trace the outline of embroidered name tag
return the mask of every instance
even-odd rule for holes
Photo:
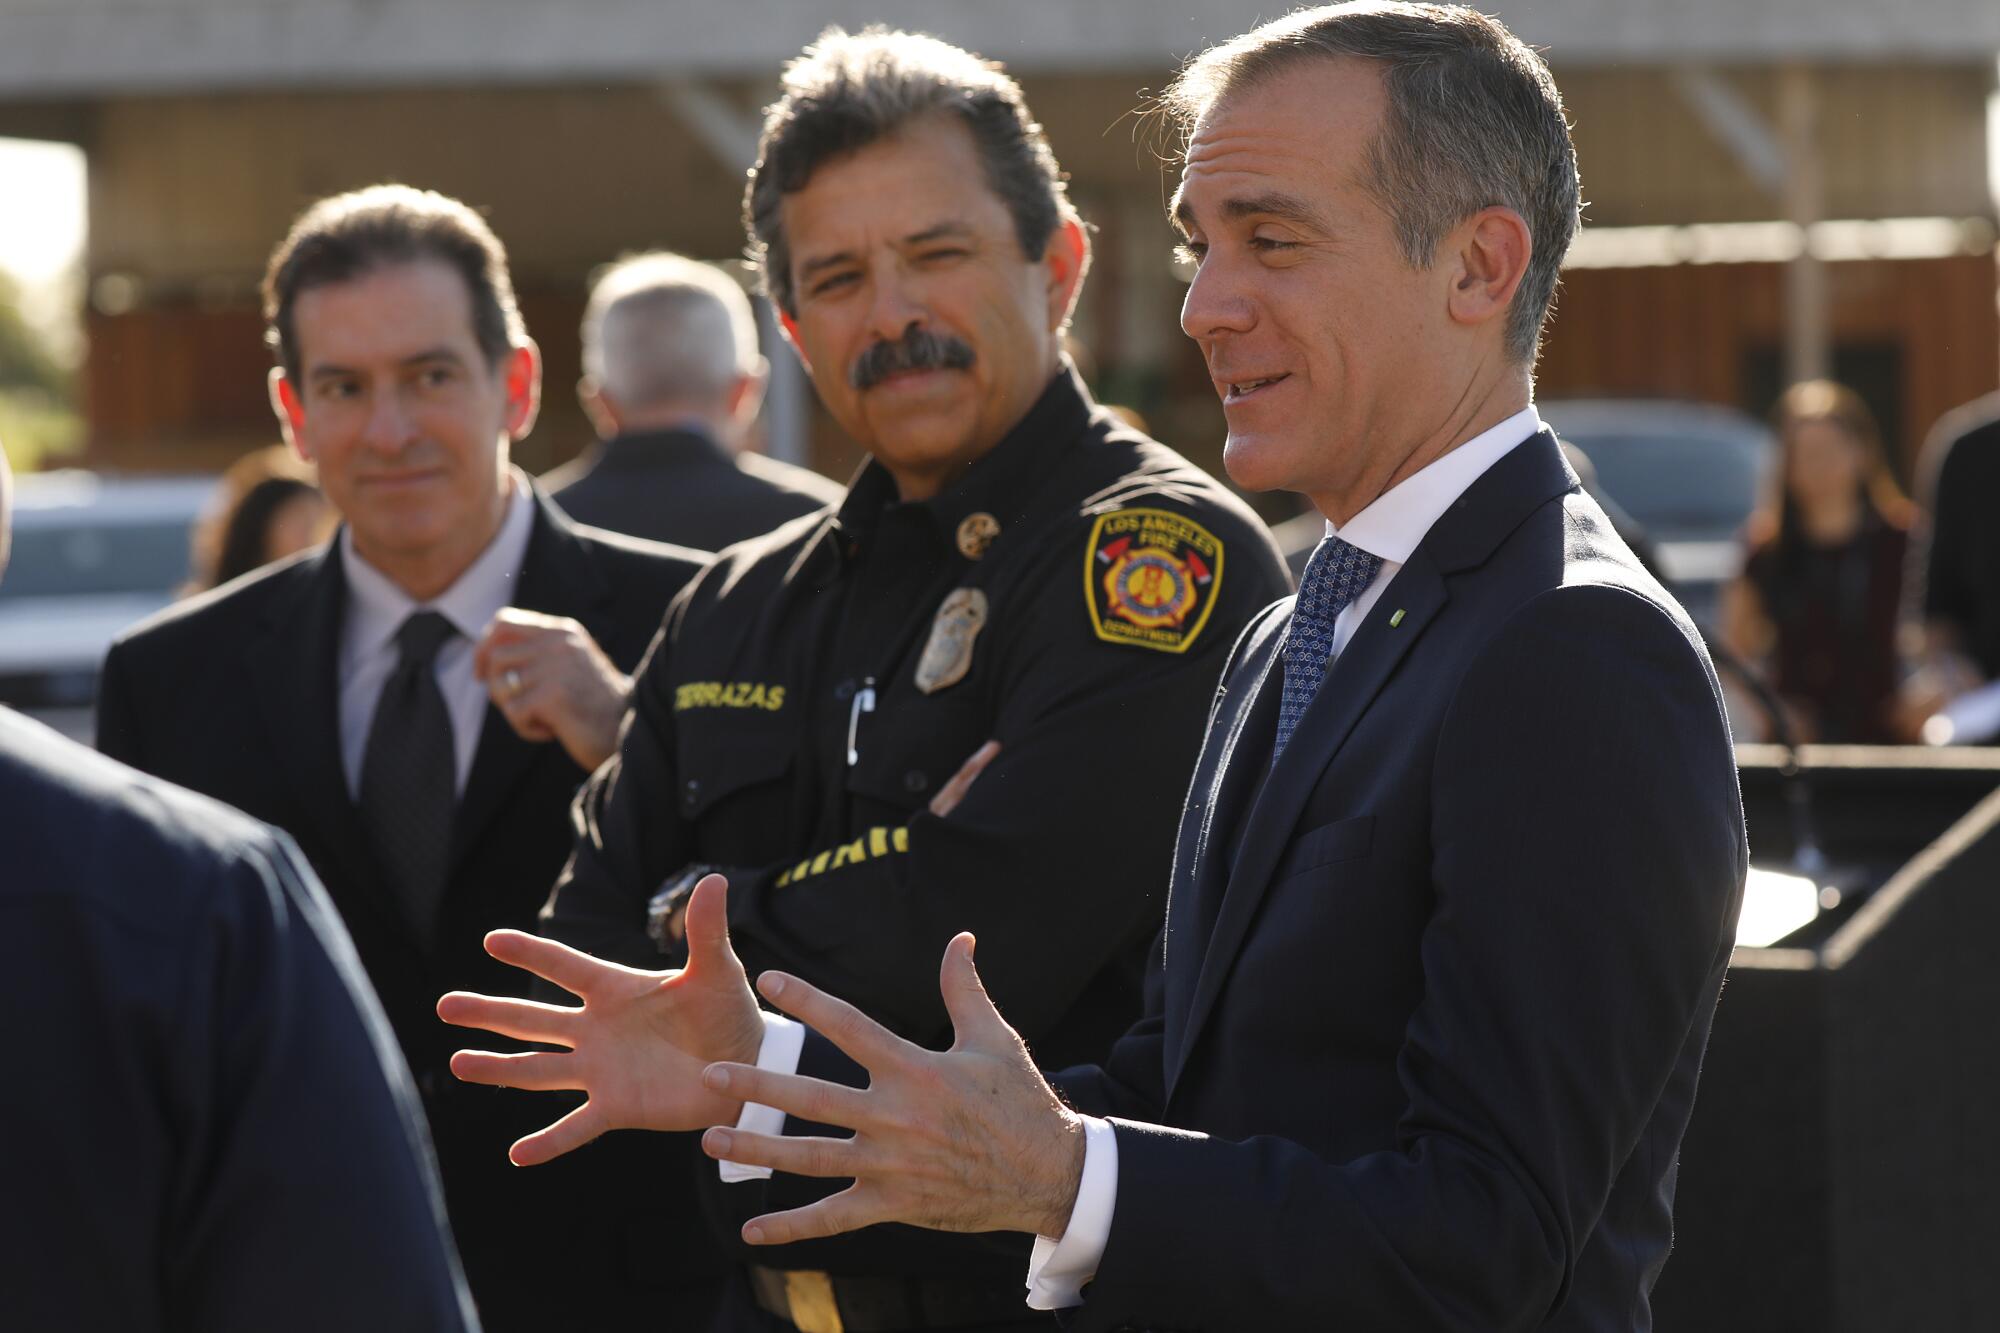
[[[786,686],[761,683],[704,681],[682,684],[676,688],[674,707],[675,712],[710,708],[753,709],[776,712],[784,706]]]

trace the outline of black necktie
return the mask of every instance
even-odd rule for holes
[[[458,632],[438,611],[412,613],[395,634],[401,658],[380,693],[363,756],[359,801],[362,820],[421,939],[430,938],[444,885],[455,796],[455,749],[450,716],[433,670],[440,647]]]

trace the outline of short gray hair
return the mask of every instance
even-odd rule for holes
[[[1354,57],[1382,64],[1388,102],[1382,129],[1368,153],[1368,182],[1391,216],[1405,260],[1416,267],[1429,266],[1447,232],[1486,206],[1510,207],[1525,220],[1533,242],[1533,255],[1507,316],[1506,349],[1520,361],[1532,363],[1554,302],[1561,264],[1576,233],[1581,204],[1575,157],[1561,96],[1544,61],[1497,20],[1461,5],[1358,0],[1297,11],[1204,52],[1186,65],[1161,98],[1186,137],[1202,114],[1231,95],[1311,58]]]
[[[605,270],[593,286],[581,326],[584,371],[615,401],[628,409],[710,398],[727,390],[739,376],[757,371],[759,356],[756,322],[749,300],[736,282],[719,268],[667,252],[652,252],[623,259]]]
[[[803,190],[819,168],[932,115],[958,116],[973,136],[988,186],[1009,210],[1022,252],[1030,261],[1040,261],[1055,230],[1077,214],[1066,195],[1065,180],[1040,126],[1030,114],[1018,84],[999,65],[931,36],[871,27],[856,35],[833,26],[784,69],[781,98],[767,108],[757,162],[751,169],[743,207],[749,261],[759,270],[764,292],[786,313],[796,313],[789,271],[790,255],[780,213],[783,196]]]

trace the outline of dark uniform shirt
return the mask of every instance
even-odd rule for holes
[[[1962,408],[1942,421],[1926,452],[1926,510],[1929,515],[1929,540],[1921,567],[1923,617],[1956,629],[1963,649],[1987,679],[2000,679],[2000,523],[1994,520],[1994,497],[2000,494],[2000,394]]]
[[[846,997],[912,1039],[934,1040],[949,1031],[936,980],[943,947],[958,930],[977,931],[988,989],[1046,1063],[1099,1053],[1137,1013],[1140,956],[1159,924],[1173,832],[1221,664],[1240,627],[1287,587],[1274,546],[1250,510],[1199,469],[1099,412],[1066,370],[1006,438],[935,499],[904,504],[880,464],[865,467],[838,513],[798,523],[727,553],[678,600],[637,681],[634,716],[617,760],[597,775],[578,801],[582,839],[546,914],[549,933],[592,952],[659,967],[661,954],[642,933],[647,897],[690,864],[722,866],[729,875],[733,942],[751,972],[781,966]],[[948,818],[926,811],[938,790],[987,739],[1004,748]]]
[[[736,454],[704,431],[691,428],[622,434],[541,479],[554,501],[576,521],[631,536],[713,551],[768,532],[791,520],[841,503],[844,488],[812,471],[750,453]]]
[[[941,1045],[951,1032],[937,985],[943,947],[961,929],[977,932],[983,978],[993,998],[1048,1068],[1097,1056],[1138,1017],[1143,956],[1160,927],[1175,830],[1223,661],[1251,614],[1287,592],[1287,579],[1264,525],[1211,476],[1097,409],[1066,369],[1012,432],[934,499],[904,504],[880,464],[864,467],[839,510],[727,551],[681,595],[640,673],[622,749],[579,796],[577,850],[545,913],[547,933],[589,952],[652,968],[669,962],[643,932],[648,897],[691,865],[719,866],[729,876],[731,939],[751,974],[780,967],[844,997],[911,1040]],[[867,1240],[744,1254],[754,1264],[897,1272],[917,1252],[931,1277],[954,1272],[1019,1292],[1025,1248],[947,1243],[856,1259]],[[927,811],[940,788],[990,738],[1003,748],[948,816]],[[726,1217],[803,1182],[719,1185],[712,1163],[702,1176]]]

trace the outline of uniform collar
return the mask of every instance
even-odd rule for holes
[[[1004,528],[1027,515],[1036,491],[1050,474],[1054,457],[1072,444],[1091,419],[1095,406],[1073,365],[1066,357],[1042,395],[998,444],[967,466],[962,475],[932,498],[905,506],[898,501],[895,483],[885,468],[872,457],[858,472],[843,503],[828,522],[836,548],[849,557],[860,552],[886,513],[899,507],[928,516],[939,540],[956,548],[959,528],[975,515],[988,515]]]
[[[343,525],[338,544],[347,597],[342,626],[343,658],[352,662],[384,650],[404,621],[414,610],[432,609],[442,613],[467,640],[476,639],[497,612],[511,603],[533,529],[535,499],[524,475],[511,477],[511,492],[501,526],[493,539],[463,574],[439,596],[421,604],[355,551],[351,530]]]
[[[1531,405],[1455,448],[1388,490],[1341,526],[1327,521],[1326,532],[1388,563],[1404,564],[1440,516],[1498,460],[1543,429],[1536,409]]]

